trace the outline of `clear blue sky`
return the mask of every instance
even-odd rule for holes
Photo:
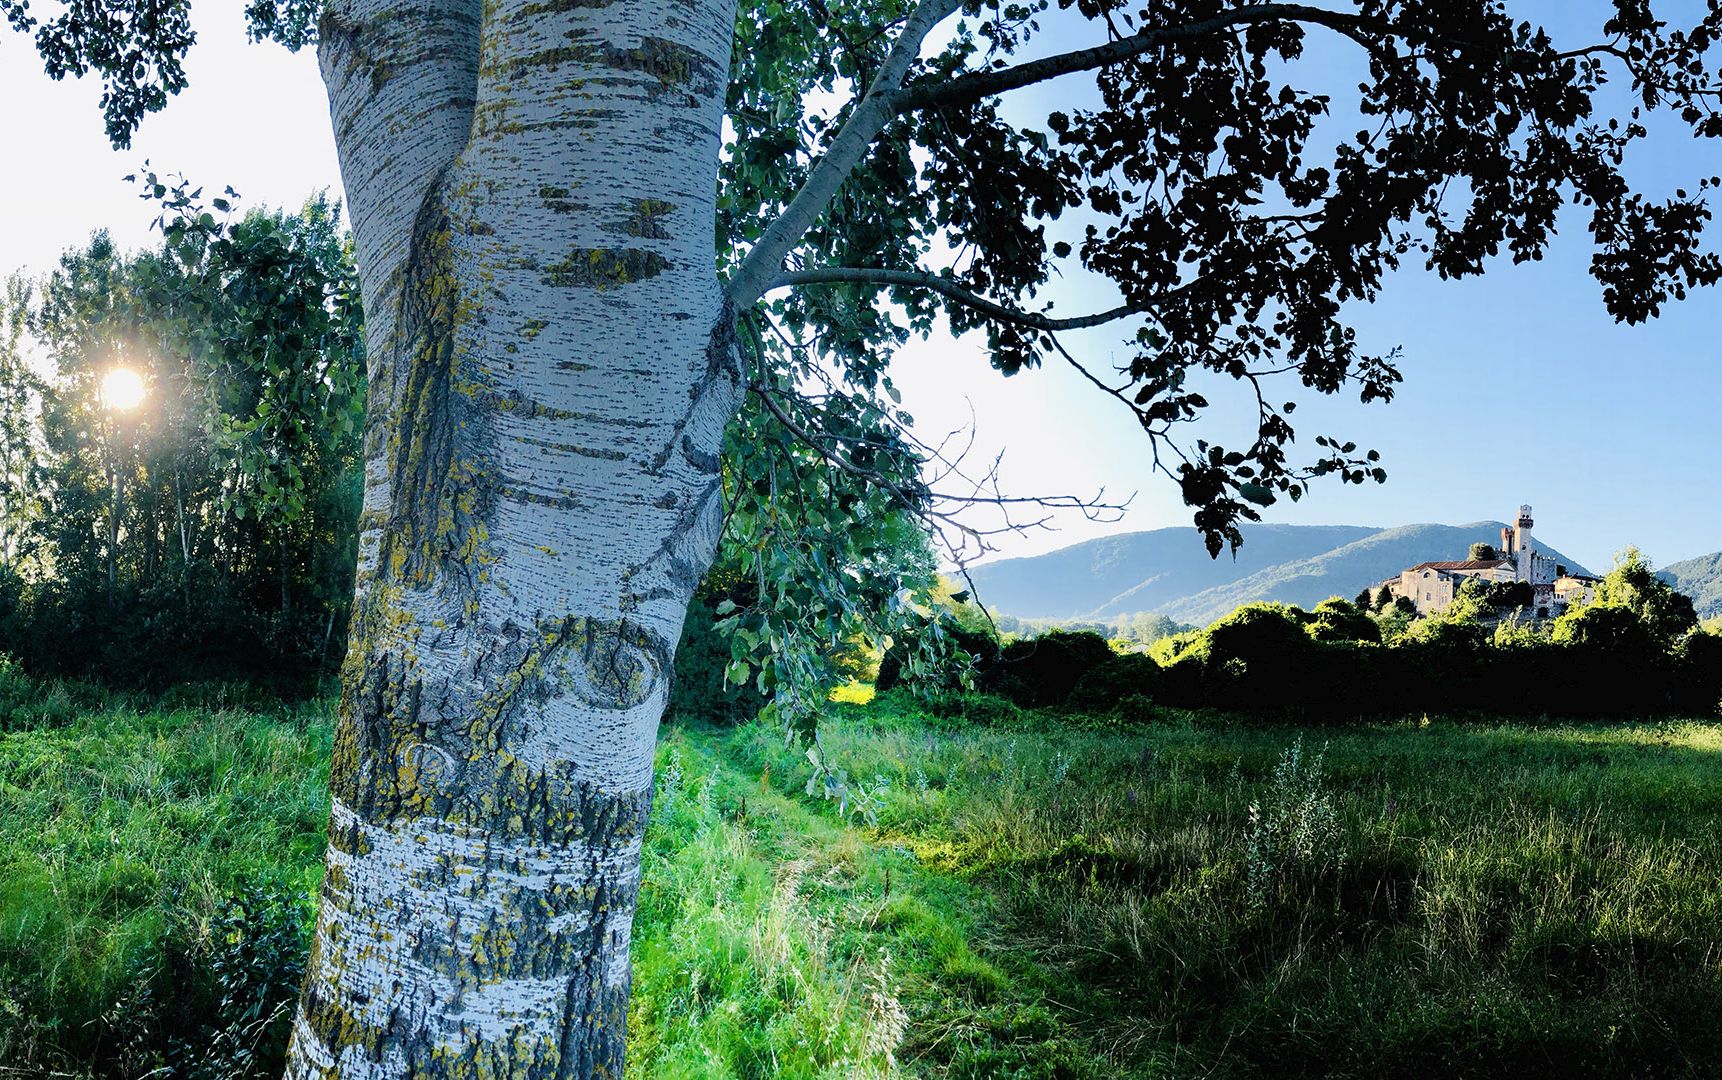
[[[1722,292],[1703,291],[1643,328],[1614,325],[1585,269],[1589,253],[1582,218],[1571,218],[1546,262],[1528,267],[1496,266],[1486,278],[1453,285],[1412,267],[1392,282],[1378,304],[1351,313],[1367,346],[1403,346],[1406,381],[1394,404],[1364,408],[1351,401],[1317,401],[1288,387],[1301,431],[1340,433],[1383,451],[1391,478],[1385,487],[1321,486],[1300,505],[1276,507],[1270,521],[1388,525],[1507,517],[1523,501],[1536,505],[1539,534],[1594,569],[1625,543],[1638,543],[1658,564],[1722,549],[1722,501],[1713,470],[1722,453],[1722,366],[1716,363]],[[115,153],[103,141],[94,85],[48,82],[23,38],[0,30],[0,95],[14,104],[6,118],[9,168],[0,172],[0,268],[47,269],[59,251],[106,226],[124,243],[144,244],[151,213],[119,178],[146,159],[215,187],[232,183],[250,203],[296,203],[316,188],[340,189],[329,123],[313,58],[244,43],[239,4],[204,0],[195,7],[201,40],[189,61],[192,88],[144,126],[134,151]],[[1068,519],[1061,530],[1003,544],[1008,555],[1045,550],[1101,533],[1186,524],[1189,517],[1166,480],[1151,476],[1134,422],[1064,370],[1046,369],[1003,380],[987,367],[980,342],[943,337],[906,348],[894,368],[925,435],[978,418],[977,459],[1004,448],[1003,478],[1013,492],[1138,493],[1125,521],[1104,526]],[[1640,149],[1633,174],[1653,189],[1722,170],[1722,143],[1700,144],[1677,132]],[[1525,9],[1568,40],[1604,6],[1594,0],[1543,0]],[[1313,38],[1307,80],[1345,85],[1350,56],[1341,46]],[[1012,104],[1023,117],[1039,117],[1084,96],[1080,80],[1065,80]],[[1092,332],[1070,341],[1093,364],[1128,355],[1116,335]],[[1106,302],[1090,283],[1074,277],[1054,293],[1064,314]],[[1048,49],[1092,42],[1092,28],[1076,25],[1047,37]],[[1215,430],[1233,437],[1236,423]]]

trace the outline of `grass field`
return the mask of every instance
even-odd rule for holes
[[[1262,727],[1180,715],[1123,727],[1102,719],[1017,715],[976,699],[938,710],[893,696],[841,709],[825,734],[828,753],[875,794],[869,817],[804,796],[805,765],[770,732],[667,726],[636,936],[630,1072],[640,1077],[1707,1076],[1722,1065],[1722,725],[1691,722],[1615,727],[1427,722],[1340,729]],[[0,741],[0,1066],[28,1074],[140,1076],[166,1065],[187,1076],[268,1075],[293,991],[320,856],[329,709],[149,708],[97,702],[44,726],[18,710]]]

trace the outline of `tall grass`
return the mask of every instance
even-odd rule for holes
[[[1404,724],[1300,730],[1144,711],[1127,731],[1105,718],[1045,716],[975,699],[920,705],[890,693],[866,705],[843,706],[824,734],[829,755],[880,795],[876,827],[803,795],[803,759],[763,729],[666,728],[635,936],[629,1075],[644,1078],[1072,1078],[1136,1076],[1714,1076],[1722,1049],[1722,725],[1694,723],[1630,726]],[[26,687],[27,718],[0,735],[0,1064],[28,1075],[240,1077],[272,1074],[320,871],[330,719],[327,705],[241,711],[207,697],[146,711],[120,700],[77,700],[69,720]]]
[[[838,937],[856,913],[832,902],[831,888],[853,869],[860,848],[838,827],[810,816],[805,808],[754,787],[677,736],[662,749],[655,803],[645,851],[644,882],[634,945],[635,992],[630,1027],[631,1072],[656,1078],[773,1077],[885,1078],[900,1075],[896,1055],[907,1021],[894,989],[896,971],[888,951],[839,947]]]
[[[1046,985],[1054,1001],[1077,1010],[1120,1069],[1231,1075],[1377,1075],[1435,1070],[1471,1075],[1710,1075],[1722,1059],[1722,1033],[1713,1022],[1722,1000],[1722,727],[1694,722],[1622,727],[1413,724],[1319,731],[1171,722],[1112,736],[1031,721],[1039,730],[950,728],[890,695],[827,734],[827,748],[854,772],[891,778],[878,841],[905,845],[926,863],[988,892],[994,914],[976,933],[983,953],[1031,958],[1064,976]],[[1322,799],[1338,817],[1334,851],[1264,892],[1254,886],[1259,812],[1297,739],[1325,759]]]
[[[270,931],[260,922],[286,898],[291,911],[276,919],[296,928],[304,922],[319,875],[327,807],[328,707],[309,706],[267,714],[195,709],[142,713],[119,708],[87,714],[74,726],[0,733],[0,1062],[28,1058],[69,1072],[88,1062],[136,1063],[170,1053],[165,1041],[127,1048],[115,1023],[136,1024],[146,1003],[167,1013],[214,1008],[220,965]],[[304,945],[277,945],[289,973]],[[186,963],[202,963],[203,971],[185,971]],[[258,933],[241,941],[246,925]]]

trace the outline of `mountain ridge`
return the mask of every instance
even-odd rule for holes
[[[1702,619],[1722,616],[1722,551],[1670,564],[1659,571],[1658,576],[1693,598],[1695,608]]]
[[[1041,555],[1005,560],[970,568],[979,600],[998,613],[1027,618],[1102,620],[1143,612],[1163,614],[1182,622],[1202,624],[1224,615],[1244,602],[1275,601],[1310,607],[1331,595],[1351,597],[1419,562],[1463,558],[1472,542],[1496,543],[1503,523],[1487,520],[1454,526],[1426,522],[1398,527],[1265,525],[1248,527],[1236,559],[1209,560],[1196,531],[1180,526],[1087,541]],[[1536,548],[1576,573],[1589,573],[1585,568],[1538,538]]]
[[[1235,556],[1210,559],[1196,530],[1186,527],[1170,527],[1086,540],[1040,555],[1000,560],[969,568],[981,602],[999,611],[1025,619],[1087,617],[1124,593],[1138,593],[1140,602],[1133,610],[1150,611],[1197,588],[1211,587],[1292,559],[1306,558],[1380,530],[1373,526],[1306,526],[1272,524],[1245,526],[1243,544]]]

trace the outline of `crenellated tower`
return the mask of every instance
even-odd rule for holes
[[[1516,563],[1516,579],[1525,582],[1533,582],[1535,578],[1533,571],[1535,563],[1534,542],[1532,537],[1533,521],[1531,505],[1521,505],[1516,523],[1513,530],[1513,540],[1512,553]]]

